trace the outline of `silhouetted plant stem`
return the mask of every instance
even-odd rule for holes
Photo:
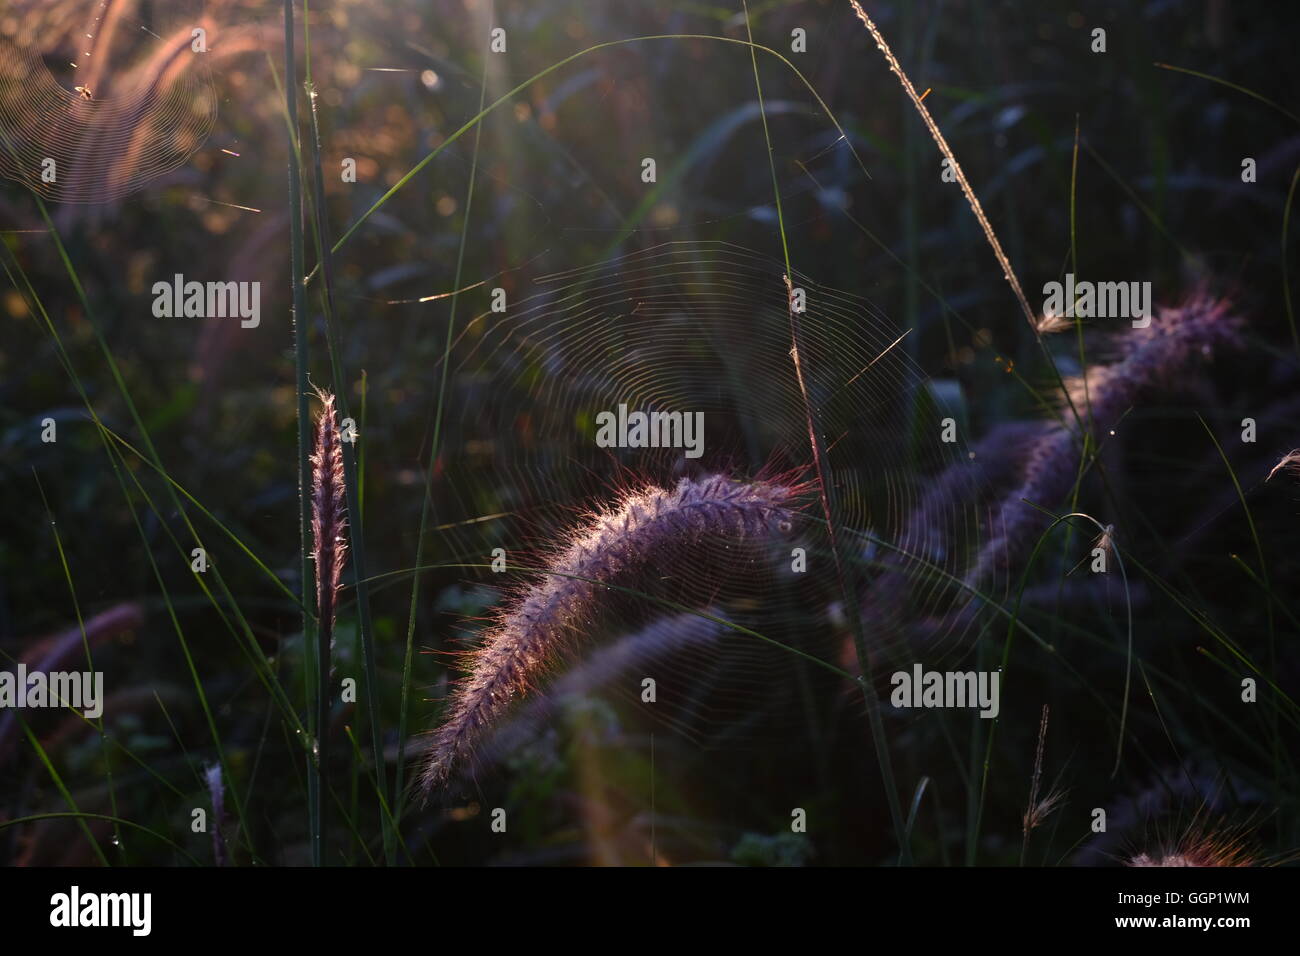
[[[311,579],[308,564],[311,548],[311,503],[309,493],[311,474],[308,405],[308,347],[303,279],[304,261],[301,179],[298,163],[298,118],[295,92],[294,13],[292,0],[284,0],[285,60],[286,78],[285,93],[289,146],[289,190],[290,262],[297,403],[297,443],[300,533],[300,597],[303,607],[302,614],[304,654],[311,657],[315,632],[307,598],[308,583]],[[309,749],[309,817],[313,865],[321,866],[324,835],[321,766]],[[316,694],[317,711],[325,689],[322,685],[313,688],[312,668],[308,666],[308,695]],[[319,738],[323,729],[313,725],[310,708],[308,731]]]
[[[343,436],[341,451],[348,513],[353,516],[350,537],[356,583],[355,593],[363,657],[363,693],[365,697],[365,708],[370,726],[376,784],[382,791],[387,783],[378,704],[379,690],[373,632],[369,604],[369,589],[365,558],[363,526],[359,502],[355,455],[356,433]],[[316,91],[309,87],[307,91],[312,125],[311,143],[314,174],[314,212],[315,236],[323,281],[322,293],[327,345],[341,418],[350,420],[345,378],[337,341],[335,291],[329,230],[325,215],[325,202]],[[380,819],[386,863],[393,866],[395,835],[391,820],[384,814],[385,798],[380,791]],[[328,649],[322,642],[322,654],[328,654]]]
[[[781,197],[762,94],[761,85],[746,4],[745,16],[757,96],[771,175],[778,222],[786,269],[785,278],[791,338],[791,355],[804,410],[820,500],[837,578],[848,614],[872,736],[893,825],[900,850],[900,863],[910,865],[912,861],[906,827],[879,712],[879,703],[872,680],[871,667],[862,624],[855,574],[843,559],[835,526],[831,497],[832,491],[814,411],[805,379],[799,350],[800,333],[791,275],[791,263],[783,216]]]

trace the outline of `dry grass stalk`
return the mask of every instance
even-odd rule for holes
[[[1045,796],[1040,799],[1039,794],[1041,784],[1044,753],[1050,711],[1048,705],[1043,705],[1028,803],[1022,818],[1023,839],[1021,861],[1023,865],[1032,831],[1042,824],[1045,820],[1065,800],[1066,792],[1055,787]]]
[[[932,137],[946,158],[1002,269],[1035,335],[1041,335],[1045,330],[1040,329],[1038,320],[1029,305],[1019,281],[980,203],[955,157],[933,118],[879,30],[857,0],[850,0],[853,9],[870,33],[887,62],[891,71],[895,74],[920,115]]]

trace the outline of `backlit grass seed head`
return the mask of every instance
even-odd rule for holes
[[[993,531],[967,576],[967,584],[976,588],[996,578],[999,571],[1005,571],[1050,520],[1038,508],[1053,508],[1067,496],[1076,478],[1082,437],[1075,416],[1097,441],[1117,424],[1126,411],[1154,392],[1180,390],[1189,382],[1188,372],[1223,349],[1241,346],[1243,320],[1233,312],[1230,302],[1197,292],[1178,308],[1160,308],[1148,327],[1123,330],[1109,339],[1114,362],[1089,368],[1085,375],[1065,381],[1073,411],[1067,408],[1063,415],[1067,424],[1048,424],[1028,455],[1021,484],[1004,499],[996,515]]]
[[[1122,330],[1108,339],[1108,351],[1114,359],[1110,363],[1092,366],[1085,375],[1065,379],[1070,399],[1080,416],[1085,418],[1090,410],[1098,428],[1109,428],[1140,395],[1149,390],[1181,388],[1188,372],[1223,348],[1239,348],[1242,343],[1243,319],[1235,314],[1231,301],[1211,297],[1203,292],[1195,292],[1181,306],[1160,308],[1147,327]]]
[[[1035,327],[1040,334],[1053,334],[1075,328],[1075,320],[1068,317],[1046,312],[1037,318]]]
[[[313,557],[316,569],[316,594],[320,626],[332,633],[342,572],[346,562],[348,546],[346,534],[347,518],[343,460],[340,434],[335,413],[335,398],[331,393],[318,389],[317,394],[322,406],[316,422],[313,451],[310,457],[312,465],[312,528],[314,543]]]
[[[446,782],[452,771],[468,759],[482,735],[498,721],[516,697],[526,693],[560,651],[587,632],[606,600],[606,586],[635,587],[640,573],[664,570],[680,549],[712,539],[765,541],[789,532],[805,486],[764,481],[740,482],[720,474],[699,479],[683,478],[671,491],[654,486],[624,496],[614,507],[594,515],[552,553],[537,584],[520,591],[488,631],[480,647],[468,655],[469,674],[456,691],[445,722],[433,734],[419,784],[425,795]]]
[[[1300,449],[1295,449],[1283,456],[1271,470],[1266,480],[1270,480],[1280,471],[1288,472],[1300,478]]]
[[[702,613],[683,612],[659,617],[640,630],[605,645],[558,678],[541,694],[536,695],[530,704],[482,738],[475,755],[475,767],[479,768],[499,762],[507,755],[519,751],[568,704],[579,701],[640,668],[648,667],[695,650],[715,648],[728,630],[719,608],[708,608]]]
[[[1168,845],[1137,853],[1125,862],[1128,867],[1248,867],[1256,864],[1255,857],[1241,833],[1232,829],[1216,831],[1200,827],[1193,827],[1180,838]]]
[[[224,817],[224,787],[221,763],[214,763],[207,767],[204,775],[212,807],[212,832],[214,861],[217,866],[229,866],[229,855],[222,828]]]
[[[897,533],[897,549],[884,549],[879,559],[884,567],[868,588],[863,601],[863,615],[878,633],[903,625],[910,595],[928,578],[930,564],[941,570],[960,558],[966,518],[984,511],[993,489],[1002,487],[1016,478],[1046,427],[1042,422],[1015,422],[999,425],[972,447],[970,457],[962,456],[923,483],[917,503]]]

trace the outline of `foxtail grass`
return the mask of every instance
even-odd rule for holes
[[[1066,380],[1066,396],[1076,404],[1082,402],[1085,391],[1092,416],[1083,437],[1064,424],[1048,423],[1029,451],[1021,484],[1006,496],[996,511],[992,532],[972,564],[966,578],[973,587],[997,579],[1031,543],[1033,533],[1045,523],[1041,507],[1051,507],[1066,498],[1077,480],[1081,438],[1086,436],[1094,442],[1117,425],[1122,417],[1138,400],[1160,390],[1180,390],[1197,365],[1225,349],[1241,346],[1244,322],[1234,311],[1231,302],[1197,293],[1180,307],[1159,309],[1146,328],[1135,328],[1113,338],[1117,361],[1092,366],[1082,375]]]
[[[313,618],[306,599],[309,576],[308,560],[312,549],[310,484],[311,474],[308,399],[309,354],[305,294],[303,279],[305,255],[301,172],[299,164],[299,131],[295,76],[296,72],[294,15],[293,0],[284,0],[284,53],[286,82],[284,87],[288,142],[289,213],[293,343],[295,360],[298,492],[299,496],[300,586],[299,597],[303,605],[302,624],[304,650],[310,656],[316,637]],[[308,754],[309,819],[313,864],[321,866],[324,835],[321,819],[324,802],[320,767],[313,754]],[[323,686],[313,687],[309,679],[309,697],[315,695],[318,713],[321,708],[320,698],[326,693]],[[309,733],[320,735],[324,729],[309,723]]]
[[[322,406],[316,422],[312,455],[311,520],[319,645],[317,657],[317,760],[321,790],[327,790],[330,699],[329,689],[333,638],[342,572],[347,560],[347,511],[341,438],[336,417],[334,395],[318,388],[316,393]],[[320,833],[325,833],[326,804],[323,800],[318,810]]]
[[[426,797],[447,782],[453,770],[467,763],[481,737],[501,719],[514,699],[527,693],[555,658],[585,634],[604,604],[609,586],[636,579],[680,549],[713,538],[735,541],[767,538],[788,532],[804,487],[765,482],[740,482],[720,474],[700,479],[683,478],[672,491],[653,486],[627,496],[567,536],[567,543],[556,548],[539,583],[521,590],[497,618],[478,649],[467,654],[469,675],[460,685],[444,722],[433,735],[417,785]]]
[[[1249,867],[1257,865],[1256,855],[1250,845],[1247,834],[1242,828],[1227,826],[1215,828],[1203,821],[1195,821],[1175,839],[1136,853],[1125,861],[1125,866],[1142,868],[1221,867]]]

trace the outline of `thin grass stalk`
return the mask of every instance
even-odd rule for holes
[[[116,818],[110,815],[77,811],[43,813],[7,819],[0,823],[0,833],[6,828],[59,819],[75,820],[82,825],[88,820],[95,820],[114,823],[147,834],[185,858],[192,866],[199,867],[204,864],[181,846],[161,833],[134,821],[123,818]],[[43,761],[48,763],[48,759],[37,738],[23,721],[23,729],[29,736],[34,748]]]
[[[129,494],[123,474],[130,475],[137,489],[156,515],[159,510],[145,492],[136,475],[130,469],[120,451],[111,447],[105,435],[104,439],[115,474],[140,538],[145,545],[144,551],[174,629],[208,730],[212,737],[218,764],[230,780],[230,770],[213,711],[197,669],[196,664],[162,573],[153,554],[152,541]],[[245,807],[237,789],[232,786],[231,791],[239,833],[254,862],[262,863],[253,847],[249,830],[244,817]],[[167,526],[161,525],[180,555],[188,558],[188,553]],[[222,618],[237,640],[239,636],[222,613]],[[209,594],[214,606],[221,608]]]
[[[293,0],[284,0],[284,48],[286,80],[284,87],[289,140],[288,173],[289,182],[290,270],[297,407],[297,449],[300,533],[300,598],[303,604],[302,622],[304,653],[310,655],[315,631],[307,600],[307,589],[310,578],[308,562],[311,550],[311,505],[309,493],[311,477],[308,400],[308,334],[303,280],[304,260],[303,212],[300,169],[298,163],[298,117],[295,90],[294,14]],[[324,840],[321,766],[309,750],[309,816],[313,865],[321,866]],[[314,684],[311,665],[307,667],[309,696],[314,693],[316,708],[309,710],[309,733],[320,737],[324,729],[316,725],[311,713],[319,713],[325,688]]]
[[[1014,611],[1003,606],[997,598],[886,539],[863,532],[860,537],[880,547],[922,562],[932,574],[956,587],[967,591],[990,611],[1008,620],[1009,624],[1030,639],[1040,651],[1050,655],[1089,695],[1099,712],[1114,720],[1117,716],[1106,699],[1068,659],[1061,657],[1058,650],[1019,616],[1019,604]],[[1300,704],[1295,701],[1236,646],[1226,634],[1182,595],[1159,578],[1155,569],[1145,565],[1130,553],[1129,560],[1144,580],[1155,584],[1192,622],[1232,655],[1234,660],[1260,678],[1290,710],[1284,716],[1296,729],[1300,728]],[[1234,732],[1241,747],[1262,756],[1269,756],[1256,739],[1208,702],[1204,705],[1220,725]],[[1112,646],[1086,629],[1062,620],[1060,626],[1084,642],[1094,644],[1099,650],[1108,650]],[[1187,680],[1163,672],[1147,664],[1143,670],[1164,679],[1172,687],[1184,687]],[[1201,648],[1200,652],[1215,662],[1228,674],[1238,675],[1239,666],[1226,664]],[[1133,744],[1148,763],[1154,762],[1154,757],[1143,747],[1141,737],[1136,736]],[[982,656],[976,669],[985,669]],[[793,653],[801,653],[795,648],[783,647]],[[841,671],[841,675],[851,680],[853,676]],[[981,651],[985,644],[981,641],[976,645]],[[826,665],[818,659],[809,657],[816,663]],[[978,758],[972,758],[972,763],[978,765]],[[979,775],[972,772],[970,780]],[[975,725],[985,723],[976,719]]]
[[[1265,605],[1268,634],[1269,665],[1271,674],[1278,674],[1278,663],[1276,651],[1276,626],[1271,584],[1265,554],[1255,521],[1236,472],[1212,428],[1198,412],[1197,417],[1214,445],[1228,473],[1244,513],[1259,564],[1259,576],[1267,598]],[[1272,712],[1272,726],[1274,766],[1281,758],[1278,720],[1280,715],[1280,703],[1274,697]]]
[[[821,507],[826,524],[831,553],[848,616],[874,745],[903,866],[912,862],[908,836],[879,710],[859,605],[854,568],[844,561],[835,527],[831,485],[816,419],[806,382],[799,350],[800,330],[798,314],[794,307],[791,261],[783,217],[783,209],[762,93],[755,46],[752,41],[748,10],[745,3],[745,19],[760,115],[768,157],[786,272],[785,277],[791,338],[791,355],[804,409]]]
[[[47,517],[58,554],[65,581],[67,585],[80,632],[88,670],[94,672],[94,665],[84,620],[67,557],[54,515],[37,472],[33,467],[33,473]],[[99,719],[92,720],[91,724],[98,733],[107,777],[107,787],[112,815],[116,818],[119,814],[116,790],[104,727],[103,715]],[[115,822],[113,826],[113,844],[125,856],[125,847],[122,842],[120,826]],[[67,706],[67,702],[60,698],[60,705]],[[118,862],[127,862],[123,859]]]
[[[363,662],[363,690],[371,736],[376,783],[381,806],[380,821],[387,865],[393,866],[395,835],[391,814],[387,813],[388,801],[383,791],[386,781],[384,754],[378,704],[379,690],[373,632],[371,619],[355,456],[355,440],[345,438],[341,445],[347,511],[353,516],[350,538],[355,580],[355,594]],[[314,215],[315,235],[323,281],[322,295],[327,345],[335,387],[335,395],[343,420],[350,417],[345,380],[337,341],[335,288],[329,230],[325,215],[325,202],[316,91],[309,87],[308,92],[312,130],[311,144],[314,173]],[[320,652],[324,657],[329,653],[328,645],[321,641]],[[319,732],[324,737],[326,727]]]
[[[946,158],[1000,265],[1035,335],[1041,337],[1034,312],[1030,307],[1016,275],[979,201],[936,123],[879,30],[857,0],[849,0],[855,13],[867,29],[920,115],[932,137]]]
[[[1069,204],[1070,232],[1070,256],[1071,272],[1077,279],[1079,275],[1077,251],[1077,226],[1076,209],[1078,160],[1080,137],[1079,116],[1077,112],[1072,153]],[[1093,426],[1091,403],[1091,392],[1085,373],[1083,392],[1087,422],[1083,434],[1081,452],[1069,506],[1070,511],[1078,511],[1078,502],[1084,476],[1089,464],[1089,450],[1092,444]],[[1074,322],[1079,358],[1079,368],[1084,371],[1088,368],[1082,317],[1075,315]],[[1072,523],[1068,527],[1062,546],[1062,556],[1071,553],[1074,541],[1074,527]],[[1065,582],[1063,577],[1059,585],[1063,590]],[[1078,310],[1066,309],[1067,314]]]
[[[1290,216],[1297,185],[1300,181],[1300,166],[1297,166],[1290,183],[1284,208],[1282,235],[1281,258],[1282,279],[1284,302],[1293,344],[1298,358],[1300,358],[1300,334],[1297,330],[1290,285],[1287,249]]]
[[[1030,306],[1015,272],[989,220],[955,156],[930,113],[880,31],[857,0],[849,0],[852,9],[869,32],[893,73],[897,76],[904,91],[911,100],[941,152],[947,159],[972,211],[976,217],[995,256],[1003,271],[1004,278],[1010,285],[1035,337],[1036,342],[1056,381],[1076,422],[1083,431],[1084,423],[1045,340],[1045,325],[1041,323]],[[1086,455],[1087,449],[1086,441],[1081,453]]]
[[[65,784],[41,743],[38,737],[34,734],[26,720],[19,716],[20,725],[34,751],[45,768],[64,802],[71,808],[72,814],[77,820],[79,826],[104,868],[112,867],[99,843],[85,822],[85,815],[80,810],[73,795]]]
[[[1042,549],[1057,526],[1073,519],[1081,519],[1094,525],[1101,534],[1106,534],[1106,527],[1089,514],[1073,512],[1055,518],[1038,538],[1021,575],[1003,649],[999,670],[1002,675],[1004,693],[1010,666],[1011,654],[1023,600],[1030,574]],[[1124,588],[1127,633],[1125,678],[1117,739],[1115,762],[1111,772],[1112,780],[1118,773],[1122,760],[1130,696],[1133,661],[1133,626],[1132,599],[1127,571],[1120,548],[1113,549]],[[971,839],[968,845],[968,863],[973,865],[979,830],[982,822],[995,736],[999,722],[993,721],[990,726],[984,754],[978,805],[970,833]]]
[[[482,127],[481,123],[476,125],[457,261],[445,340],[433,434],[426,471],[424,492],[416,548],[416,568],[423,564],[424,542],[432,493],[432,479],[441,445],[441,431],[450,363],[450,350],[454,338],[456,314],[462,279],[464,258],[473,200]],[[394,817],[400,822],[406,796],[404,789],[405,747],[413,656],[414,634],[418,604],[420,575],[417,571],[413,577],[403,665],[398,728],[398,761],[394,794]],[[479,105],[480,113],[485,105],[489,60],[485,54]]]
[[[341,443],[333,396],[327,392],[316,390],[322,405],[316,428],[313,454],[312,517],[319,646],[318,651],[318,706],[316,724],[318,728],[317,757],[322,792],[327,789],[330,702],[328,693],[332,645],[342,570],[346,562],[347,544],[347,523]],[[326,828],[327,805],[323,800],[319,810],[319,827],[323,835]]]

